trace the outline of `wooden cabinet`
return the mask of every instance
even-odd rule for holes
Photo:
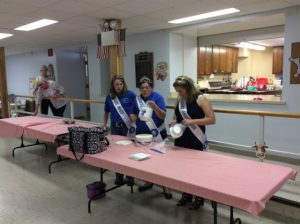
[[[279,46],[277,47],[273,47],[273,60],[272,73],[276,75],[281,75],[283,72],[283,48],[284,50],[283,46]]]
[[[232,48],[232,73],[237,73],[238,71],[238,53],[239,49],[237,48]]]
[[[205,60],[206,47],[199,47],[198,50],[198,61],[197,66],[198,76],[204,75],[205,73],[205,64],[206,60]]]
[[[212,46],[207,46],[209,47],[206,47],[205,63],[205,74],[211,74],[212,72]]]
[[[212,73],[212,48],[213,47],[209,46],[198,47],[198,62],[197,66],[198,76],[207,75]]]
[[[207,75],[213,73],[226,73],[224,74],[232,73],[236,73],[238,68],[238,48],[216,45],[213,46],[207,46],[199,47],[198,50],[198,76]]]
[[[227,58],[226,47],[222,46],[218,46],[220,47],[220,52],[219,56],[220,54],[219,65],[219,71],[217,72],[221,73],[225,73],[226,71],[226,66],[227,60],[226,62]]]
[[[220,71],[220,47],[215,45],[215,46],[212,47],[212,72],[216,73]]]

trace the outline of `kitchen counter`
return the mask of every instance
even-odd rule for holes
[[[257,94],[224,94],[218,93],[220,94],[204,94],[204,96],[208,98],[211,102],[215,102],[236,103],[257,104],[265,104],[282,105],[286,104],[286,102],[282,100],[280,95],[278,96],[273,95]],[[177,99],[177,93],[171,93],[171,95],[169,99]]]
[[[255,91],[243,90],[235,91],[228,89],[209,89],[205,90],[200,90],[204,93],[213,94],[247,94],[270,95],[278,95],[282,94],[282,90],[267,90],[263,91],[253,90]]]

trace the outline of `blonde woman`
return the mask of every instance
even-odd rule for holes
[[[193,149],[202,151],[207,149],[207,142],[205,134],[205,125],[211,125],[215,124],[215,117],[214,112],[210,103],[208,99],[203,96],[196,88],[192,79],[186,76],[180,76],[176,78],[173,86],[178,94],[179,95],[177,105],[176,103],[175,113],[173,117],[173,120],[170,124],[170,126],[176,123],[181,123],[187,127],[184,132],[182,136],[176,139],[174,145]],[[204,204],[204,199],[187,193],[182,193],[182,198],[178,201],[177,206],[182,206],[191,203],[189,209],[193,210],[197,209]]]

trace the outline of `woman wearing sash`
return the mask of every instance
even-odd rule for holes
[[[110,116],[110,126],[112,135],[117,135],[126,136],[129,134],[128,132],[131,126],[131,123],[129,117],[130,112],[132,106],[135,101],[136,96],[134,92],[128,90],[123,76],[119,75],[112,76],[110,87],[110,94],[106,97],[104,111],[104,127],[107,128],[108,119]],[[123,174],[116,173],[116,177],[115,182],[116,185],[121,185],[124,183]],[[133,178],[127,176],[127,181],[128,185],[133,185]]]
[[[137,96],[133,108],[132,114],[130,115],[132,120],[136,121],[136,134],[152,134],[154,141],[159,142],[163,141],[167,136],[166,130],[164,124],[164,120],[166,116],[166,106],[163,97],[158,93],[153,90],[153,84],[151,80],[146,77],[142,77],[139,83],[140,95],[141,96]],[[140,112],[141,112],[143,107],[150,107],[153,111],[152,116],[150,121],[143,121],[143,119]],[[144,185],[139,187],[139,191],[144,191],[153,187],[153,183],[146,182]]]
[[[175,113],[173,117],[173,121],[169,125],[173,125],[176,123],[181,123],[187,127],[180,138],[175,139],[174,145],[197,150],[207,150],[207,142],[205,134],[205,125],[211,125],[215,124],[215,117],[214,112],[210,103],[196,88],[192,79],[186,76],[180,76],[176,78],[173,86],[178,94],[178,100],[177,104],[175,108]],[[193,195],[186,193],[182,193],[182,198],[178,201],[177,206],[182,206],[191,203],[189,209],[193,210],[197,209],[204,204],[204,199],[194,195],[194,202],[193,199]]]

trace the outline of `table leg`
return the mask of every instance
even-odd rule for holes
[[[217,214],[218,216],[217,211],[217,202],[213,201],[212,200],[211,204],[214,211],[213,210],[214,215],[213,213],[214,217],[214,224],[217,224],[218,223],[217,218]]]
[[[69,158],[62,158],[61,155],[58,155],[58,159],[49,163],[48,167],[48,171],[50,175],[51,173],[51,168],[53,164],[67,160],[69,160]]]
[[[22,134],[21,138],[21,142],[20,146],[14,148],[12,152],[12,157],[16,156],[15,155],[15,151],[16,149],[28,147],[38,145],[44,145],[46,150],[47,150],[47,144],[45,143],[40,143],[39,140],[35,140],[37,141],[33,144],[25,145],[24,143],[24,139]]]
[[[234,219],[233,214],[233,208],[234,207],[230,206],[230,224],[237,224],[235,223],[241,224],[242,223],[240,218],[238,218]]]

